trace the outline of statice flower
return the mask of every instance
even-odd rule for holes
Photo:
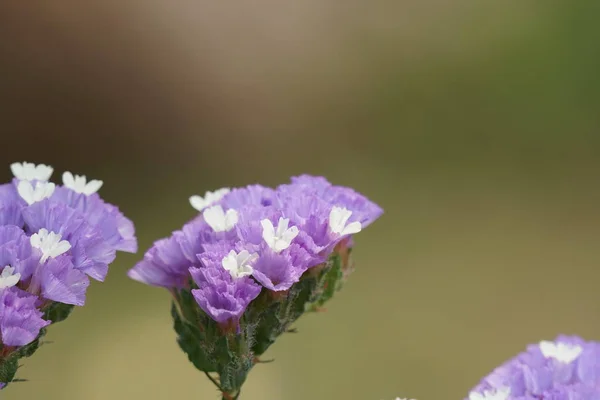
[[[20,358],[31,356],[37,349],[48,326],[66,319],[74,306],[83,306],[91,278],[102,282],[106,276],[109,264],[114,260],[116,251],[137,252],[137,245],[133,225],[116,207],[104,202],[97,193],[102,185],[101,181],[95,180],[87,181],[86,177],[64,172],[62,186],[49,181],[54,169],[44,164],[15,163],[10,166],[14,176],[12,182],[0,186],[0,381],[3,387],[13,381]]]
[[[167,288],[173,295],[172,315],[179,345],[194,365],[208,375],[222,393],[223,399],[236,399],[249,371],[279,335],[292,330],[291,326],[304,312],[319,311],[341,286],[351,269],[350,254],[353,236],[381,216],[382,208],[350,188],[333,185],[324,178],[303,175],[275,188],[253,185],[240,188],[226,188],[190,197],[190,205],[199,212],[192,220],[166,238],[156,241],[141,261],[128,272],[130,278],[149,285]]]
[[[497,368],[480,382],[470,393],[466,400],[600,400],[600,342],[588,342],[578,337],[560,335],[553,341],[544,341],[528,346],[527,350]]]

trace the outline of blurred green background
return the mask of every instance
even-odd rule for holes
[[[102,196],[122,209],[138,226],[140,254],[119,256],[105,283],[91,285],[86,306],[50,330],[50,341],[18,373],[29,382],[15,384],[3,393],[3,399],[217,399],[214,389],[177,348],[171,326],[168,292],[129,281],[125,274],[155,239],[168,235],[196,213],[186,201],[189,195],[221,187],[259,182],[273,186],[303,172],[327,176],[332,182],[357,188],[385,208],[385,216],[356,238],[356,273],[323,314],[306,316],[296,324],[300,334],[284,336],[267,354],[277,362],[255,367],[243,391],[242,400],[392,399],[399,395],[419,399],[461,399],[479,378],[529,344],[564,332],[600,339],[600,247],[600,78],[600,1],[389,1],[327,0],[230,2],[145,0],[31,1],[4,0],[0,5],[0,121],[2,125],[3,182],[9,179],[9,163],[23,160],[53,164],[57,181],[64,169],[105,180]]]

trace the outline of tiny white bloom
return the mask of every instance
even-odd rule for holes
[[[360,222],[354,222],[347,224],[348,221],[352,213],[353,212],[343,207],[334,206],[330,212],[329,219],[329,226],[332,232],[341,236],[343,236],[357,233],[361,231],[362,227]]]
[[[251,254],[245,250],[241,251],[238,255],[235,250],[231,250],[229,254],[222,259],[222,265],[225,270],[227,270],[234,279],[240,278],[246,276],[250,276],[253,272],[253,268],[249,264],[258,258],[258,254],[255,253]]]
[[[0,275],[0,289],[8,288],[15,286],[19,282],[21,275],[20,273],[14,273],[15,268],[10,266],[5,266],[2,271]]]
[[[563,363],[568,364],[574,361],[579,357],[583,350],[581,346],[564,343],[560,342],[543,341],[539,344],[542,354],[547,358],[552,358],[557,360]]]
[[[47,229],[43,228],[31,236],[30,239],[31,246],[35,248],[40,249],[42,253],[42,257],[40,261],[42,263],[46,262],[50,258],[54,258],[67,252],[71,248],[71,244],[67,240],[63,240],[61,235],[53,232],[49,232]]]
[[[37,165],[33,163],[24,162],[22,163],[17,162],[10,165],[10,167],[12,172],[15,177],[20,180],[27,180],[48,181],[53,173],[53,167],[43,164]]]
[[[55,189],[55,184],[51,182],[47,182],[37,181],[34,187],[31,182],[26,180],[22,180],[18,182],[17,190],[20,196],[26,201],[29,206],[44,199],[50,197],[53,193]]]
[[[277,229],[276,230],[272,222],[268,219],[261,220],[261,224],[263,228],[262,237],[272,250],[278,253],[288,248],[295,237],[300,233],[296,226],[289,227],[289,219],[280,217],[278,223]]]
[[[209,191],[205,193],[204,197],[198,195],[194,195],[189,198],[189,202],[197,211],[201,211],[215,203],[221,200],[224,196],[230,192],[230,188],[222,188],[213,192]]]
[[[216,205],[211,207],[204,210],[203,215],[204,219],[209,226],[216,232],[224,232],[229,231],[234,228],[238,221],[238,214],[236,210],[230,208],[226,213],[220,205]]]
[[[510,387],[504,387],[499,389],[493,390],[487,390],[482,393],[474,392],[469,393],[469,400],[507,400],[510,395]]]
[[[70,171],[64,172],[62,177],[64,186],[76,192],[77,193],[81,193],[85,195],[90,195],[97,192],[103,185],[103,181],[99,180],[90,180],[88,183],[85,175],[73,175]]]

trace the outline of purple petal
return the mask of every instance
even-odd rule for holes
[[[62,303],[83,306],[85,302],[86,291],[90,283],[88,278],[82,271],[75,269],[68,257],[57,257],[48,261],[41,270],[41,274],[40,278],[41,284],[41,293],[44,298]]]
[[[201,309],[208,314],[211,318],[220,323],[225,323],[231,321],[237,322],[250,302],[257,297],[261,290],[260,286],[247,277],[237,279],[233,279],[227,270],[219,267],[204,267],[200,268],[190,268],[190,273],[199,288],[191,291]]]

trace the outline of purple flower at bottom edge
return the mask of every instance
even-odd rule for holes
[[[231,276],[237,273],[234,266],[231,271],[225,269],[220,253],[203,253],[200,258],[204,266],[199,268],[192,267],[189,271],[194,281],[198,285],[198,289],[191,290],[193,295],[198,304],[211,318],[220,323],[231,321],[237,322],[250,302],[259,295],[262,288],[246,274],[241,272],[242,268],[250,269],[243,260],[238,262],[240,272],[235,277]],[[238,254],[234,251],[227,256],[234,264],[236,256],[245,256],[242,252]]]
[[[9,346],[22,346],[31,343],[38,335],[41,329],[50,324],[50,321],[46,321],[42,319],[43,313],[36,308],[37,296],[32,295],[15,287],[0,289],[0,331],[3,344]]]
[[[497,368],[480,382],[470,393],[468,400],[532,400],[536,399],[561,400],[600,400],[600,344],[596,342],[587,342],[580,338],[573,336],[559,336],[555,341],[543,341],[535,345],[528,346],[527,351],[520,354]]]

